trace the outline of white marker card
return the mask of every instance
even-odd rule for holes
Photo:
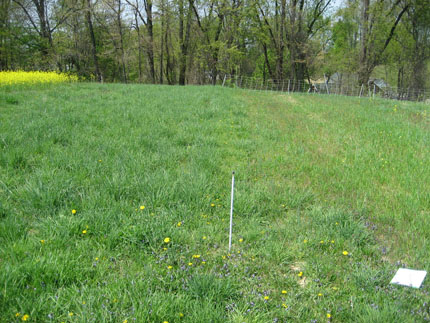
[[[419,270],[415,270],[403,268],[399,268],[397,272],[393,278],[390,283],[409,287],[420,288],[421,285],[426,276],[427,272],[425,271]]]

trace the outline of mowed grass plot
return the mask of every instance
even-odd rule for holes
[[[180,87],[81,83],[46,86],[10,87],[0,89],[0,322],[65,322],[272,322],[297,321],[412,322],[429,320],[429,281],[419,291],[388,284],[399,266],[428,270],[430,262],[430,209],[429,136],[430,116],[427,105],[320,95],[288,95],[212,87]],[[228,254],[228,230],[231,176],[233,169],[236,173],[235,221],[232,252]]]

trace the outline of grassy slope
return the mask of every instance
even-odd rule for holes
[[[174,87],[77,84],[36,88],[0,89],[0,321],[20,320],[14,313],[28,314],[33,321],[101,321],[196,322],[267,322],[275,319],[299,321],[310,320],[327,321],[329,312],[333,321],[417,321],[429,318],[429,283],[419,291],[387,285],[399,263],[429,270],[429,174],[428,170],[429,116],[424,105],[387,101],[307,95],[292,96],[208,87]],[[237,171],[237,183],[233,253],[226,253],[231,169]]]

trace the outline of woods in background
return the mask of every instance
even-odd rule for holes
[[[295,82],[311,81],[335,74],[348,75],[355,83],[367,85],[373,74],[382,77],[394,87],[419,89],[427,87],[430,49],[430,0],[346,0],[341,4],[326,0],[0,0],[0,70],[49,70],[70,71],[83,78],[111,82],[138,82],[168,84],[203,84],[214,83],[226,74],[252,76],[280,81],[289,79]]]

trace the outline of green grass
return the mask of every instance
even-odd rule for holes
[[[293,321],[416,322],[430,319],[430,285],[427,280],[419,290],[388,285],[398,266],[430,270],[430,206],[429,137],[430,115],[426,105],[333,96],[305,95],[285,95],[212,87],[185,87],[82,84],[7,88],[0,89],[0,322],[21,321],[25,313],[32,322],[251,322]],[[228,229],[231,170],[236,170],[235,224],[232,253],[228,254]]]

